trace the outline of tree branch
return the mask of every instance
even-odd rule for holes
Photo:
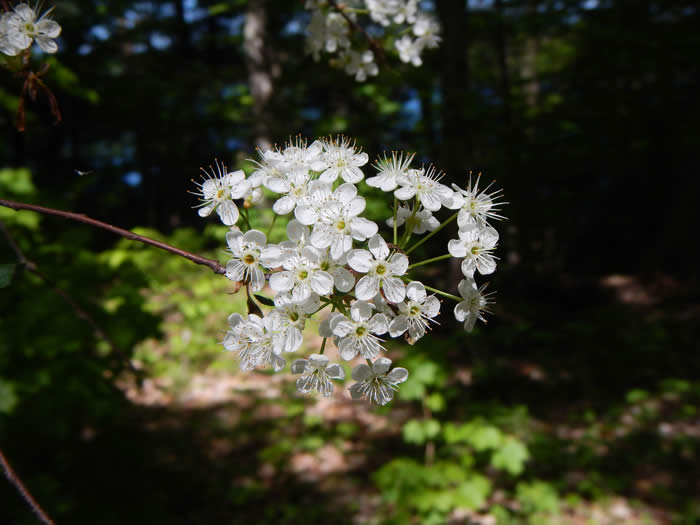
[[[217,261],[200,256],[177,248],[168,244],[136,234],[132,232],[91,218],[84,215],[36,205],[12,201],[4,199],[0,199],[0,206],[8,207],[14,210],[28,210],[49,215],[54,215],[86,224],[109,231],[122,237],[156,247],[187,259],[197,264],[206,266],[216,273],[222,275],[226,273],[226,268]]]
[[[41,522],[47,525],[55,525],[53,521],[40,506],[24,485],[19,477],[15,473],[0,448],[0,463],[8,480],[16,487],[25,501],[27,502]]]

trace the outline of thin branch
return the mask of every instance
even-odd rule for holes
[[[203,265],[208,267],[217,274],[226,274],[226,268],[217,261],[200,256],[177,248],[168,244],[136,234],[132,232],[91,218],[84,215],[36,205],[0,199],[0,206],[6,207],[16,210],[28,210],[49,215],[54,215],[104,229],[122,237],[156,247],[187,259],[197,264]]]
[[[41,522],[47,525],[55,525],[55,523],[40,506],[24,485],[20,478],[16,475],[0,448],[0,463],[8,480],[17,488],[23,498],[29,505]]]
[[[121,348],[105,333],[91,316],[83,309],[78,304],[69,294],[39,270],[37,264],[27,258],[18,246],[2,221],[0,221],[0,232],[2,232],[16,256],[19,265],[24,267],[33,273],[38,277],[68,304],[74,311],[77,317],[81,319],[90,325],[98,338],[102,339],[110,345],[112,351],[120,355],[131,372],[139,377],[144,373],[134,367],[127,353]]]

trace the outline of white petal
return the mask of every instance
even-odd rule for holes
[[[405,296],[405,284],[401,279],[394,277],[386,277],[383,281],[383,288],[387,301],[393,303],[398,303],[404,300]]]
[[[366,321],[371,317],[373,310],[373,305],[363,300],[354,303],[351,308],[351,318],[357,323]]]
[[[292,273],[288,271],[284,271],[280,272],[274,273],[270,276],[269,281],[270,287],[276,292],[286,292],[292,289],[294,285],[294,277]]]
[[[337,379],[341,380],[345,379],[345,371],[343,367],[336,363],[334,363],[327,366],[326,371],[330,379]]]
[[[285,215],[291,212],[294,208],[296,204],[296,200],[292,197],[288,196],[284,196],[276,201],[273,205],[273,211],[278,215]]]
[[[235,281],[240,281],[244,279],[245,275],[245,271],[247,267],[244,263],[234,259],[227,262],[226,268],[226,272],[225,276],[229,279]]]
[[[434,295],[430,295],[432,296],[427,297],[422,307],[422,313],[430,318],[435,317],[439,313],[440,307],[440,302]]]
[[[263,271],[259,267],[255,267],[250,274],[250,279],[251,289],[254,291],[261,291],[265,284],[265,277]]]
[[[35,41],[43,51],[50,54],[56,53],[58,50],[58,46],[55,41],[48,37],[47,36],[37,35]]]
[[[297,379],[296,384],[297,390],[301,393],[306,393],[310,392],[313,388],[315,384],[315,377],[311,375],[303,376]]]
[[[483,275],[487,275],[493,273],[496,269],[496,261],[492,256],[487,254],[482,256],[477,259],[476,264],[478,271]]]
[[[299,242],[309,237],[309,229],[298,220],[291,220],[288,224],[286,229],[288,237],[291,241]]]
[[[318,219],[318,215],[316,211],[310,206],[306,205],[301,205],[296,207],[295,212],[295,217],[301,224],[306,225],[311,225],[315,223]]]
[[[324,271],[316,271],[311,277],[311,287],[313,291],[320,295],[328,295],[332,293],[333,289],[334,281],[332,276],[328,273]]]
[[[401,253],[395,253],[390,259],[389,267],[391,271],[394,275],[402,275],[406,273],[408,266],[408,257]]]
[[[245,243],[253,243],[259,246],[264,246],[266,243],[266,235],[262,232],[258,230],[253,229],[245,233],[242,240]]]
[[[355,197],[343,206],[343,215],[347,217],[354,217],[358,215],[364,211],[366,204],[364,197]]]
[[[295,374],[300,374],[305,372],[308,361],[305,359],[297,359],[292,363],[291,368],[291,372]]]
[[[354,400],[362,399],[363,398],[363,394],[360,390],[360,385],[361,384],[357,383],[351,386],[349,390],[351,395],[351,398]],[[354,371],[353,369],[353,373],[354,375]]]
[[[387,374],[387,377],[395,384],[402,383],[406,380],[408,376],[408,372],[405,368],[397,367]]]
[[[346,255],[348,251],[352,248],[352,237],[345,235],[337,235],[333,237],[330,247],[330,252],[331,258],[335,260],[339,260]]]
[[[339,337],[343,337],[350,333],[354,328],[353,324],[342,314],[338,316],[331,319],[330,326],[332,330],[333,334]]]
[[[340,341],[338,346],[341,358],[347,361],[351,360],[357,355],[358,351],[358,345],[352,340],[348,336]]]
[[[337,267],[333,272],[334,283],[336,288],[341,292],[345,293],[350,291],[355,284],[355,279],[351,272],[346,269],[342,267]]]
[[[461,240],[453,239],[448,242],[448,252],[454,257],[458,258],[465,257],[467,253],[465,242]]]
[[[368,242],[368,246],[370,251],[374,256],[378,260],[383,260],[388,257],[390,252],[388,247],[385,241],[379,234],[376,234],[370,238]]]
[[[260,262],[265,266],[269,268],[275,268],[281,266],[285,262],[286,256],[285,252],[279,246],[275,245],[267,245],[261,252],[260,258]]]
[[[470,278],[468,277],[473,277],[476,269],[473,259],[469,258],[464,258],[461,264],[461,270],[464,276]]]
[[[320,354],[311,354],[309,357],[309,361],[311,365],[312,365],[316,368],[325,368],[329,361],[327,356]]]
[[[356,249],[349,252],[347,259],[349,266],[356,271],[366,273],[372,267],[373,259],[371,255],[368,251],[364,250]]]
[[[417,281],[413,281],[408,283],[406,287],[406,296],[410,299],[418,303],[422,304],[425,300],[427,295],[426,292],[425,287],[421,282]]]
[[[458,285],[458,289],[461,296],[466,299],[470,298],[478,289],[475,280],[472,278],[467,278],[460,281]]]
[[[285,332],[285,336],[286,334],[283,350],[285,352],[294,352],[299,349],[303,341],[303,334],[298,328],[294,327],[289,327]]]
[[[375,375],[380,375],[386,373],[391,367],[392,361],[388,358],[384,357],[380,357],[375,360],[372,366],[372,373]]]
[[[388,319],[384,314],[380,313],[373,316],[368,325],[372,333],[378,335],[382,335],[388,331]]]
[[[213,210],[214,210],[216,205],[214,204],[209,204],[200,208],[199,208],[198,212],[199,216],[204,217],[206,217],[210,215]]]
[[[462,301],[455,306],[454,310],[454,314],[457,321],[461,322],[465,320],[470,313],[469,307],[469,303],[466,301]]]
[[[362,363],[353,368],[351,375],[352,379],[359,382],[363,381],[372,375],[372,371],[367,364]]]
[[[411,186],[403,186],[394,191],[395,197],[400,200],[408,200],[415,196],[415,189]]]
[[[350,228],[353,238],[357,240],[364,240],[376,234],[378,230],[377,224],[362,217],[357,217],[351,221]]]
[[[357,196],[357,188],[352,183],[346,183],[341,185],[335,190],[334,195],[343,205],[347,204]]]
[[[270,177],[265,181],[264,185],[273,192],[283,194],[289,192],[290,188],[290,184],[286,178],[278,177]]]
[[[498,242],[499,236],[498,232],[492,227],[489,227],[482,229],[479,235],[479,239],[486,248],[493,248],[496,244]]]
[[[356,293],[356,297],[361,300],[369,300],[373,298],[379,291],[379,279],[375,277],[371,276],[365,275],[356,283],[355,289]]]
[[[389,334],[393,337],[397,337],[404,333],[408,328],[408,321],[407,317],[403,315],[399,315],[390,322],[389,329]]]
[[[441,207],[441,202],[437,194],[432,191],[422,193],[421,198],[421,204],[427,209],[434,212],[439,210]]]

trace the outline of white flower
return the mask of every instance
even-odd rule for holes
[[[28,48],[34,39],[44,52],[52,54],[57,52],[58,47],[54,39],[60,35],[61,31],[60,25],[49,18],[51,8],[37,19],[37,14],[27,3],[21,3],[13,8],[13,12],[6,13],[3,17],[7,45],[3,45],[2,50],[4,54],[15,55],[20,51]],[[4,44],[4,39],[0,39],[0,43]]]
[[[335,363],[328,365],[329,360],[326,356],[319,354],[311,354],[308,360],[304,359],[298,359],[294,361],[291,367],[292,373],[299,374],[303,374],[296,382],[297,390],[301,393],[306,393],[315,390],[325,397],[331,396],[334,389],[331,379],[338,379],[343,380],[345,377],[345,371],[339,364]]]
[[[302,332],[305,326],[305,322],[307,318],[318,310],[320,306],[320,299],[318,295],[312,294],[305,302],[298,304],[294,302],[290,294],[281,293],[276,295],[274,300],[275,306],[275,311],[281,322],[281,329],[285,340],[283,348],[283,352],[294,352],[300,347],[303,341],[303,336]]]
[[[410,169],[404,174],[397,176],[396,180],[401,187],[395,190],[394,194],[397,199],[402,200],[408,200],[415,196],[424,207],[429,210],[434,212],[439,210],[443,206],[450,207],[454,206],[453,201],[453,191],[449,188],[438,181],[444,176],[442,172],[438,173],[434,167],[430,166],[426,172],[424,168],[418,169]]]
[[[242,198],[249,188],[245,181],[245,175],[243,171],[239,170],[231,173],[227,173],[225,164],[215,161],[216,173],[213,167],[209,167],[209,172],[202,167],[202,171],[206,177],[203,183],[196,183],[200,191],[193,193],[200,196],[201,203],[198,213],[201,217],[208,217],[215,209],[224,225],[235,225],[239,217],[239,211],[233,199]]]
[[[289,173],[285,176],[271,177],[267,178],[265,185],[270,190],[284,195],[273,204],[273,211],[279,215],[286,215],[295,209],[298,204],[305,203],[308,192],[308,184],[310,179],[307,171],[295,171]]]
[[[423,64],[421,56],[424,47],[420,45],[420,39],[413,40],[409,35],[405,35],[395,41],[394,45],[399,53],[399,57],[402,62],[411,64],[416,67],[419,67]]]
[[[413,34],[418,37],[421,47],[433,48],[437,47],[441,39],[439,35],[440,30],[440,26],[437,20],[432,16],[426,13],[421,13],[418,16],[413,27]]]
[[[397,252],[390,256],[390,251],[385,241],[380,235],[376,233],[368,242],[369,251],[358,249],[352,250],[348,255],[348,264],[355,270],[366,274],[357,283],[355,289],[355,296],[361,300],[370,300],[382,289],[387,300],[392,303],[399,303],[405,298],[405,284],[398,276],[405,274],[408,266],[408,258],[403,254]]]
[[[367,78],[367,76],[376,76],[378,73],[378,67],[374,61],[374,55],[371,50],[367,50],[362,53],[351,50],[346,50],[341,56],[341,60],[345,65],[345,71],[350,75],[354,75],[357,82],[364,82]]]
[[[477,320],[486,321],[482,313],[488,313],[488,306],[491,302],[488,294],[483,293],[487,285],[485,284],[478,288],[473,278],[468,277],[460,282],[458,286],[459,292],[464,300],[457,304],[454,309],[455,318],[460,322],[464,322],[464,330],[471,332]]]
[[[392,191],[397,188],[398,184],[396,181],[397,176],[401,175],[405,175],[413,159],[415,154],[406,155],[405,159],[403,153],[392,152],[392,156],[390,159],[385,155],[373,165],[378,171],[377,175],[372,177],[367,178],[365,182],[370,186],[378,188],[386,192]]]
[[[301,254],[290,254],[283,263],[284,271],[275,273],[270,276],[270,287],[278,293],[291,291],[292,301],[299,304],[307,301],[313,292],[321,296],[330,295],[333,290],[334,280],[330,274],[320,269],[320,263],[321,255],[318,250],[311,246],[307,246],[302,249]]]
[[[430,210],[421,209],[410,219],[413,214],[411,208],[402,206],[399,206],[397,210],[397,226],[401,226],[409,219],[413,224],[412,233],[421,234],[430,231],[434,231],[440,224],[437,218],[435,218]],[[391,217],[385,222],[388,226],[393,227],[394,223],[393,217]]]
[[[406,380],[408,376],[408,371],[404,368],[396,368],[390,371],[392,362],[389,358],[380,357],[374,361],[371,368],[365,364],[360,364],[355,367],[352,372],[352,378],[357,382],[350,387],[351,398],[356,399],[364,398],[379,405],[385,405],[393,399],[394,392],[398,390],[398,385]]]
[[[244,234],[239,231],[227,232],[226,241],[234,257],[226,264],[226,277],[234,281],[242,281],[250,283],[252,291],[259,291],[264,287],[265,277],[260,265],[271,269],[280,265],[284,255],[282,249],[274,245],[267,245],[265,233],[257,230],[250,230]]]
[[[427,297],[425,286],[421,283],[417,281],[411,281],[406,287],[406,293],[407,301],[399,303],[398,306],[400,313],[389,325],[389,332],[392,337],[397,337],[402,334],[407,330],[413,342],[424,336],[429,325],[429,321],[435,322],[433,318],[439,313],[440,305],[440,301],[433,295]]]
[[[372,316],[372,305],[364,301],[356,301],[350,309],[350,319],[341,314],[330,317],[329,326],[332,333],[339,338],[337,344],[341,357],[345,360],[352,360],[358,353],[367,359],[375,358],[380,350],[384,350],[381,344],[382,340],[376,336],[386,333],[388,328],[388,322],[385,314],[376,314]]]
[[[278,245],[285,250],[287,256],[294,254],[301,254],[302,250],[309,240],[310,236],[310,232],[308,227],[302,224],[298,220],[294,219],[288,223],[286,228],[287,234],[289,240],[283,241]]]
[[[228,318],[230,329],[224,338],[223,344],[226,350],[237,352],[241,370],[246,371],[271,362],[275,371],[281,370],[285,364],[285,360],[278,355],[284,350],[284,336],[280,329],[280,318],[274,314],[262,318],[252,313],[245,318],[239,314],[235,313]]]
[[[328,272],[333,278],[335,288],[342,293],[347,293],[355,286],[355,279],[352,273],[344,267],[347,263],[347,257],[345,254],[337,260],[332,258],[329,247],[322,255],[319,263],[321,270]]]
[[[501,197],[499,189],[487,194],[490,185],[479,193],[479,176],[472,188],[471,176],[466,190],[461,188],[455,184],[451,184],[457,195],[461,196],[462,200],[457,220],[459,228],[463,229],[469,224],[487,225],[489,219],[500,220],[506,218],[497,213],[501,209],[497,207],[505,203],[495,200]]]
[[[357,196],[357,189],[353,184],[345,183],[338,187],[329,198],[326,193],[320,191],[316,194],[309,196],[310,205],[297,207],[296,214],[297,219],[304,224],[314,224],[310,240],[312,245],[320,249],[330,248],[331,255],[336,261],[351,249],[353,239],[363,241],[375,234],[379,228],[375,223],[357,216],[364,210],[366,203],[364,198]]]
[[[471,223],[458,231],[459,239],[450,240],[448,244],[448,251],[454,257],[460,258],[464,257],[461,266],[462,271],[465,277],[472,277],[477,269],[483,276],[494,272],[496,268],[496,262],[494,256],[490,254],[495,248],[499,237],[498,232],[491,227],[483,227],[478,224]]]
[[[321,174],[319,180],[330,183],[334,182],[340,175],[345,182],[354,183],[358,183],[365,177],[360,167],[368,162],[368,155],[360,151],[355,152],[355,145],[351,144],[349,139],[344,137],[338,137],[337,140],[330,140],[324,141],[323,145],[324,149],[323,158],[327,167]]]

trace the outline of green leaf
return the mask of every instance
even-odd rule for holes
[[[18,402],[18,401],[13,384],[0,379],[0,413],[10,414]]]
[[[10,284],[15,270],[16,264],[0,264],[0,288],[6,287]]]
[[[255,298],[261,303],[267,306],[269,306],[274,307],[275,305],[273,300],[264,296],[257,294],[255,294]]]
[[[559,496],[555,488],[548,483],[540,481],[535,481],[531,483],[518,483],[516,490],[516,497],[525,513],[535,513],[539,512],[550,513],[557,513],[559,510]]]
[[[475,475],[458,486],[456,492],[455,503],[459,506],[474,510],[478,509],[484,505],[491,491],[491,482],[486,478],[479,475]]]
[[[426,438],[423,427],[419,420],[410,420],[403,426],[403,438],[405,442],[420,445],[424,443]]]
[[[475,429],[469,438],[470,444],[478,451],[484,451],[490,449],[494,449],[500,446],[502,441],[502,432],[497,428],[490,425],[481,425]]]
[[[519,475],[523,470],[525,461],[529,458],[529,451],[523,443],[512,437],[505,438],[504,444],[491,456],[491,465],[495,468],[507,471],[513,475]]]

